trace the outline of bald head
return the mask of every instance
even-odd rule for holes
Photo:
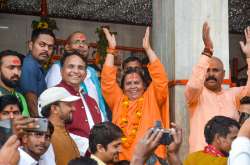
[[[217,92],[221,91],[221,85],[223,81],[225,74],[224,67],[222,62],[219,58],[215,57],[212,57],[209,63],[209,68],[207,69],[206,78],[204,84],[206,88],[212,91]]]
[[[74,31],[76,32],[71,33],[66,40],[66,44],[67,43],[71,42],[73,37],[76,35],[82,35],[82,36],[86,41],[86,35],[82,32],[78,31]]]
[[[68,50],[75,50],[79,52],[81,54],[86,58],[88,54],[88,45],[86,39],[87,41],[87,38],[85,34],[81,32],[77,31],[69,35],[69,36],[66,41],[65,49]]]
[[[224,66],[222,61],[217,57],[214,57],[214,55],[211,59],[210,63],[215,63],[218,67],[219,68],[223,70],[224,70]]]

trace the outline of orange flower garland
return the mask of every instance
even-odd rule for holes
[[[142,111],[143,101],[144,101],[143,97],[140,97],[138,100],[137,98],[135,112],[133,112],[135,116],[135,120],[129,122],[132,122],[132,127],[130,130],[128,127],[128,115],[129,101],[127,96],[126,95],[123,99],[122,103],[123,109],[121,116],[121,118],[119,124],[120,128],[123,130],[124,136],[122,139],[122,144],[125,148],[129,148],[134,141],[135,138],[139,127],[142,115]]]

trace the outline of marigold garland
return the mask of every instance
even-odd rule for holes
[[[128,117],[129,101],[127,96],[126,95],[123,99],[122,103],[123,109],[119,123],[120,128],[122,129],[124,133],[124,137],[122,137],[122,143],[123,147],[128,148],[132,145],[137,134],[137,133],[140,123],[142,115],[142,111],[143,101],[144,101],[143,97],[140,97],[140,98],[136,100],[136,107],[134,112],[133,112],[135,116],[135,120],[129,122],[132,122],[132,128],[129,129],[128,126],[129,120],[128,122]]]

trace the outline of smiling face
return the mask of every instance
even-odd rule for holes
[[[128,73],[124,79],[124,84],[123,89],[124,93],[128,98],[129,100],[133,101],[137,99],[143,95],[145,87],[144,86],[143,80],[142,79],[138,73],[130,73],[129,75]]]
[[[78,88],[81,82],[82,81],[83,81],[86,75],[86,64],[79,56],[75,55],[71,55],[66,58],[62,68],[61,71],[63,81],[72,86]]]
[[[116,139],[118,140],[115,140],[108,144],[106,148],[99,144],[101,146],[98,150],[98,152],[99,152],[101,156],[101,160],[106,163],[108,164],[110,163],[114,163],[119,161],[119,154],[121,151],[121,143],[122,145],[121,139]]]
[[[75,110],[74,102],[59,102],[58,107],[58,113],[61,120],[64,121],[65,124],[69,124],[72,123],[73,119],[73,113]]]
[[[217,92],[221,90],[221,85],[223,81],[225,74],[224,68],[222,62],[217,58],[213,57],[210,62],[210,64],[206,74],[206,78],[204,83],[205,87],[212,91]]]

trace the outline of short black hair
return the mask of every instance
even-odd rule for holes
[[[11,105],[17,105],[20,110],[21,114],[23,110],[20,102],[16,96],[15,95],[11,95],[11,94],[9,95],[4,95],[0,96],[0,113],[3,111],[6,106]]]
[[[48,130],[50,131],[50,135],[52,135],[54,131],[54,126],[48,119]]]
[[[2,63],[2,58],[8,56],[15,56],[19,58],[21,62],[22,65],[23,59],[25,56],[22,54],[12,50],[7,49],[9,50],[4,50],[0,52],[0,66]]]
[[[31,40],[33,42],[35,42],[39,36],[39,35],[43,34],[50,35],[52,38],[53,36],[54,42],[55,40],[55,36],[52,30],[48,29],[36,29],[32,31]]]
[[[87,59],[76,50],[71,50],[69,51],[65,51],[63,55],[63,56],[60,61],[60,62],[62,68],[67,58],[74,55],[78,56],[81,60],[82,58],[82,60],[85,64],[87,69]]]
[[[246,96],[244,97],[240,100],[240,104],[250,104],[250,97]]]
[[[98,165],[97,161],[94,161],[96,160],[89,158],[91,157],[85,157],[87,156],[84,157],[80,156],[80,157],[73,159],[68,162],[68,165]]]
[[[217,134],[222,137],[226,137],[230,132],[230,128],[234,126],[238,128],[239,130],[240,126],[239,123],[235,120],[231,118],[223,116],[216,116],[209,120],[205,126],[204,133],[207,144],[212,144],[213,141],[216,134]]]
[[[124,73],[121,80],[121,88],[124,89],[124,84],[125,86],[124,82],[125,84],[125,79],[127,75],[135,73],[139,75],[141,78],[143,82],[144,88],[146,89],[148,85],[147,82],[147,81],[144,76],[142,68],[128,68]]]
[[[142,64],[142,62],[138,57],[134,56],[130,56],[124,60],[122,64],[122,68],[124,69],[126,64],[130,62],[137,61],[141,66]]]
[[[50,116],[51,112],[51,106],[54,105],[58,105],[59,103],[60,102],[56,102],[49,104],[43,107],[41,111],[42,116],[46,117],[47,118]]]
[[[90,132],[89,139],[89,146],[91,153],[95,154],[97,150],[97,144],[101,144],[105,149],[107,149],[107,145],[111,143],[116,140],[120,139],[123,135],[121,128],[120,128],[116,125],[111,122],[105,122],[101,123],[94,125]]]

